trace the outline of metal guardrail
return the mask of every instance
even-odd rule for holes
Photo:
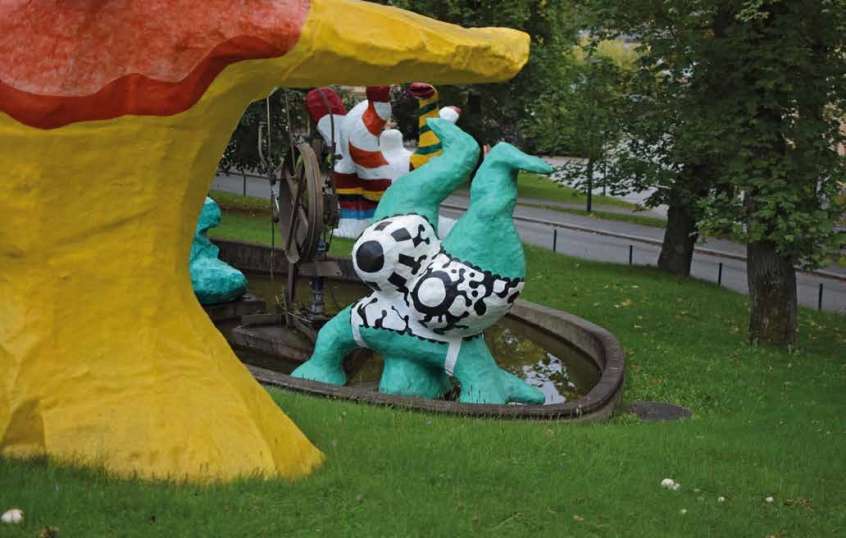
[[[513,220],[553,227],[552,251],[557,253],[557,229],[559,228],[629,241],[635,243],[648,244],[654,246],[661,247],[663,243],[661,240],[640,236],[615,232],[567,223],[554,222],[522,216],[514,215]],[[747,262],[747,257],[743,255],[701,247],[695,247],[693,252],[702,255]],[[797,268],[797,272],[846,283],[846,275],[823,270],[805,271]],[[243,196],[247,193],[246,182],[247,178],[267,180],[265,176],[238,171],[229,175],[240,175],[243,179]],[[818,302],[818,310],[822,309],[824,283],[819,283]],[[465,211],[468,207],[445,203],[441,207],[454,210]],[[717,284],[722,285],[723,264],[719,261]],[[628,254],[629,265],[633,264],[633,245],[629,245]]]
[[[514,215],[514,220],[583,232],[657,246],[662,246],[663,242],[660,240],[634,235],[625,234],[567,223],[552,222],[540,219]],[[700,254],[731,259],[746,262],[747,258],[742,255],[707,248],[695,247],[695,252]],[[803,271],[797,268],[799,272],[825,278],[846,282],[846,275],[825,271]],[[468,208],[451,204],[441,204],[444,208],[463,211]]]

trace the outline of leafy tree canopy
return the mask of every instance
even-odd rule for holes
[[[524,137],[521,128],[538,106],[545,90],[559,82],[556,78],[558,65],[576,41],[580,23],[570,0],[516,0],[505,2],[494,0],[389,0],[385,3],[445,21],[468,27],[504,26],[523,30],[532,37],[532,52],[528,64],[515,79],[506,83],[440,88],[443,104],[456,105],[464,109],[460,125],[483,143],[494,143],[500,140],[508,140],[529,147],[532,142]],[[404,133],[413,138],[416,134],[415,120],[409,120],[400,109],[397,116]]]
[[[680,178],[687,181],[687,192],[705,193],[701,225],[712,231],[731,232],[744,242],[765,241],[774,243],[780,255],[809,266],[818,266],[840,244],[832,226],[844,208],[836,197],[844,182],[844,160],[834,149],[842,139],[841,122],[846,116],[846,26],[845,0],[698,0],[694,1],[588,0],[581,5],[595,15],[595,35],[631,34],[641,41],[638,75],[623,123],[629,132],[627,147],[620,160],[620,178],[629,188],[660,187],[678,186]]]

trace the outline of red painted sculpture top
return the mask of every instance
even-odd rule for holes
[[[125,114],[167,115],[184,111],[196,102],[219,73],[229,64],[241,60],[282,56],[295,45],[309,9],[309,0],[251,0],[245,3],[222,0],[3,0],[0,4],[0,109],[23,123],[40,128],[52,128],[79,121],[113,118]]]

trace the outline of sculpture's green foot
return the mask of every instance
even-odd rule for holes
[[[507,401],[528,404],[543,404],[545,401],[545,397],[542,391],[535,387],[529,385],[519,378],[506,371],[501,370],[501,378],[508,394]]]
[[[327,361],[313,357],[301,365],[292,372],[291,376],[297,378],[337,385],[344,385],[347,381],[345,372],[342,367],[336,367],[327,364]]]
[[[531,404],[543,404],[545,400],[543,393],[538,389],[528,385],[519,378],[497,366],[482,336],[464,341],[456,364],[455,373],[461,385],[460,402],[464,403],[485,404],[504,404],[512,402]]]
[[[319,332],[314,351],[310,359],[292,372],[293,377],[337,385],[344,385],[348,379],[342,365],[346,354],[355,349],[357,345],[352,334],[350,322],[351,312],[351,307],[348,306],[331,319]]]
[[[512,402],[531,404],[543,404],[545,400],[543,393],[538,389],[527,384],[515,376],[503,370],[499,370],[498,375],[499,379],[492,380],[486,375],[484,381],[462,383],[460,398],[460,403],[489,404],[504,404]]]
[[[442,370],[433,368],[405,358],[388,357],[384,358],[384,367],[378,390],[383,393],[406,396],[429,398],[442,398],[452,387],[452,383]]]

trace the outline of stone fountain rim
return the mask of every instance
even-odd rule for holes
[[[262,384],[304,393],[377,405],[446,414],[475,417],[539,419],[600,420],[609,418],[622,397],[625,359],[624,351],[617,338],[604,328],[568,312],[523,300],[517,300],[509,315],[565,341],[578,349],[591,359],[600,371],[600,378],[596,385],[582,398],[560,404],[534,405],[464,404],[459,402],[390,395],[367,390],[300,379],[259,367],[247,366],[254,377]],[[215,240],[221,251],[220,258],[242,270],[267,273],[272,255],[274,267],[282,274],[287,268],[284,255],[280,248],[273,250],[268,246],[239,241]],[[357,282],[350,258],[329,258],[334,264],[333,270],[320,272],[328,278]],[[314,272],[305,266],[299,276],[308,276]]]

